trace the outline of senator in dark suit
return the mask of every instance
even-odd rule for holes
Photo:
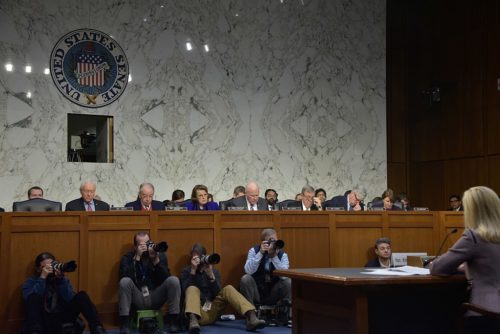
[[[322,205],[320,199],[317,197],[315,197],[315,189],[311,186],[307,185],[302,188],[301,195],[301,201],[293,201],[288,203],[285,207],[300,207],[304,211],[315,211],[322,210]]]
[[[241,196],[233,199],[226,205],[229,207],[242,207],[248,210],[268,210],[268,206],[267,201],[263,198],[259,197],[260,188],[256,182],[249,182],[245,189],[245,196]]]
[[[80,192],[82,197],[71,201],[66,204],[65,211],[109,211],[109,206],[106,202],[95,199],[96,183],[89,181],[85,181],[80,187]]]
[[[165,204],[160,201],[153,200],[154,194],[154,186],[150,183],[144,183],[140,185],[139,189],[138,200],[131,202],[125,204],[125,207],[132,207],[134,211],[160,211],[165,210]]]
[[[341,195],[333,197],[332,199],[324,202],[322,207],[333,207],[338,208],[342,207],[347,211],[363,211],[364,209],[363,196],[361,192],[356,190],[351,190],[347,194],[343,196]]]

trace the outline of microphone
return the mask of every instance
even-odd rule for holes
[[[435,259],[440,255],[443,247],[450,235],[455,233],[459,230],[457,228],[453,228],[450,232],[447,233],[441,244],[435,257],[433,257],[429,258],[424,261],[423,260],[423,265],[424,269],[426,267]]]

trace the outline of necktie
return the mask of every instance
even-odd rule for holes
[[[87,211],[93,211],[92,208],[91,203],[89,202],[87,202]]]

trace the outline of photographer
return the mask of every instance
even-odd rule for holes
[[[206,325],[214,323],[220,316],[223,311],[228,304],[232,306],[235,310],[246,317],[246,330],[253,331],[265,327],[265,322],[257,318],[254,306],[247,300],[232,286],[228,285],[221,289],[220,284],[220,275],[211,263],[218,263],[219,257],[215,254],[207,257],[205,248],[199,244],[194,244],[190,253],[190,265],[183,270],[181,276],[182,288],[185,295],[185,312],[189,320],[189,334],[195,334],[200,332],[200,325]],[[217,257],[212,261],[211,257]]]
[[[76,264],[72,263],[66,269],[64,265],[55,265],[55,256],[48,252],[44,252],[35,257],[35,266],[34,275],[28,278],[22,286],[22,295],[26,305],[26,319],[23,333],[35,334],[33,333],[83,333],[83,323],[77,318],[81,312],[88,322],[91,334],[105,334],[106,332],[102,326],[95,307],[86,292],[82,291],[75,293],[71,284],[67,277],[64,276],[64,271],[74,271],[76,268]]]
[[[275,269],[289,269],[289,263],[288,256],[283,250],[279,248],[277,234],[274,229],[264,229],[261,233],[261,244],[253,247],[249,250],[246,262],[244,266],[245,275],[241,278],[240,287],[240,291],[248,300],[256,305],[273,305],[280,301],[291,302],[291,282],[290,278],[274,276],[272,274]]]
[[[137,310],[153,309],[158,310],[168,301],[168,314],[165,322],[169,328],[170,333],[178,332],[180,330],[179,325],[180,284],[178,278],[170,275],[167,259],[165,253],[167,247],[165,242],[163,251],[155,249],[147,232],[140,232],[134,235],[134,249],[122,257],[120,265],[120,278],[118,296],[119,312],[121,325],[120,330],[120,334],[126,334],[130,333],[130,311],[132,303]]]

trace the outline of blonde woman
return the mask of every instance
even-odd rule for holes
[[[466,229],[461,237],[449,251],[432,262],[430,267],[431,275],[449,275],[454,273],[458,270],[464,270],[469,280],[472,280],[470,302],[491,311],[500,313],[500,201],[498,196],[492,189],[482,186],[469,188],[463,195],[464,217],[464,224]],[[498,333],[500,326],[500,321],[487,318],[469,310],[465,315],[465,333]]]

